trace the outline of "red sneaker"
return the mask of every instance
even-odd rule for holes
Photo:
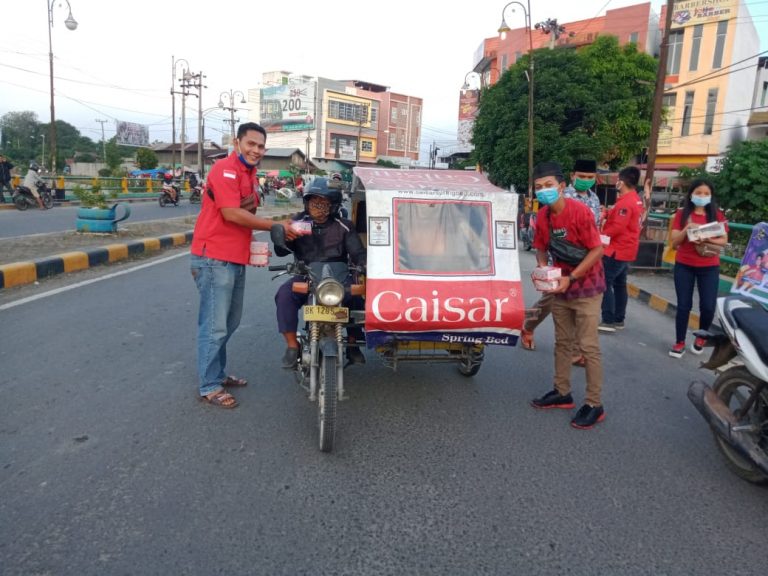
[[[676,358],[681,358],[685,352],[685,343],[683,341],[675,343],[669,351],[669,356]]]

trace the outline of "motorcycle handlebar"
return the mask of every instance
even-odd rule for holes
[[[280,265],[272,265],[268,266],[268,270],[271,271],[284,271],[288,269],[288,265],[286,264],[282,264]]]

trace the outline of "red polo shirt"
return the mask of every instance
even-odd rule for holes
[[[195,226],[191,248],[191,253],[198,256],[204,256],[224,261],[240,264],[248,264],[252,229],[226,221],[221,214],[221,208],[240,208],[242,199],[255,195],[255,202],[258,203],[256,169],[250,169],[241,162],[234,151],[226,158],[215,163],[208,175],[207,188],[213,191],[213,200],[207,190],[203,193],[201,210]]]
[[[695,248],[695,244],[689,241],[686,233],[681,244],[678,247],[676,253],[676,262],[687,265],[696,267],[717,266],[721,263],[719,253],[712,256],[703,256],[699,255]],[[678,209],[674,217],[672,226],[673,230],[682,230],[686,224],[682,220],[682,209]],[[707,219],[706,214],[697,214],[692,211],[689,217],[690,222],[700,225],[707,224]],[[716,221],[725,223],[725,230],[728,231],[727,221],[722,211],[718,209],[716,215]]]
[[[643,205],[636,191],[632,190],[620,196],[612,209],[608,212],[607,217],[602,229],[602,234],[611,238],[610,243],[604,247],[604,256],[611,256],[620,261],[632,262],[636,259],[639,247],[640,223],[643,209]]]

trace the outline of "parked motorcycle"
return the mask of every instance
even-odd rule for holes
[[[19,184],[15,189],[12,195],[12,199],[14,204],[17,209],[23,211],[30,207],[38,207],[38,203],[36,199],[29,188]],[[43,181],[36,184],[37,191],[40,197],[44,209],[49,209],[53,207],[53,196],[49,187]]]
[[[169,204],[172,204],[177,207],[181,198],[180,188],[177,184],[173,183],[164,182],[159,196],[159,204],[162,208]]]
[[[299,344],[298,361],[295,370],[298,383],[309,391],[309,401],[318,401],[319,447],[322,452],[332,452],[335,440],[337,405],[338,401],[344,398],[343,359],[347,343],[344,336],[344,327],[350,323],[350,310],[342,304],[346,294],[362,295],[364,288],[362,284],[343,285],[351,269],[343,262],[318,262],[307,265],[302,260],[285,264],[269,266],[269,271],[281,271],[273,279],[286,275],[295,275],[307,281],[293,283],[293,291],[309,296],[302,310],[305,326],[297,335]],[[273,244],[285,246],[283,228],[279,225],[272,228]]]
[[[713,430],[717,447],[729,468],[742,479],[757,484],[768,484],[768,312],[754,299],[735,295],[719,298],[717,302],[717,314],[721,327],[714,326],[707,331],[697,331],[694,335],[705,339],[714,349],[709,360],[701,366],[719,372],[718,377],[711,388],[699,380],[692,382],[688,391],[688,397]]]

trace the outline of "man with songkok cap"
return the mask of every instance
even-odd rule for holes
[[[555,329],[555,346],[554,389],[531,402],[533,407],[539,409],[571,409],[575,407],[571,392],[570,376],[573,353],[579,348],[584,356],[587,380],[585,402],[570,422],[574,428],[590,429],[605,418],[601,395],[603,376],[598,330],[600,317],[602,294],[605,289],[605,279],[601,260],[603,248],[593,214],[583,203],[564,197],[565,181],[561,166],[555,162],[542,162],[534,168],[533,176],[536,198],[543,207],[539,210],[533,246],[536,250],[537,266],[547,266],[548,255],[552,253],[553,265],[562,269],[558,288],[549,292],[554,295],[552,313]]]

